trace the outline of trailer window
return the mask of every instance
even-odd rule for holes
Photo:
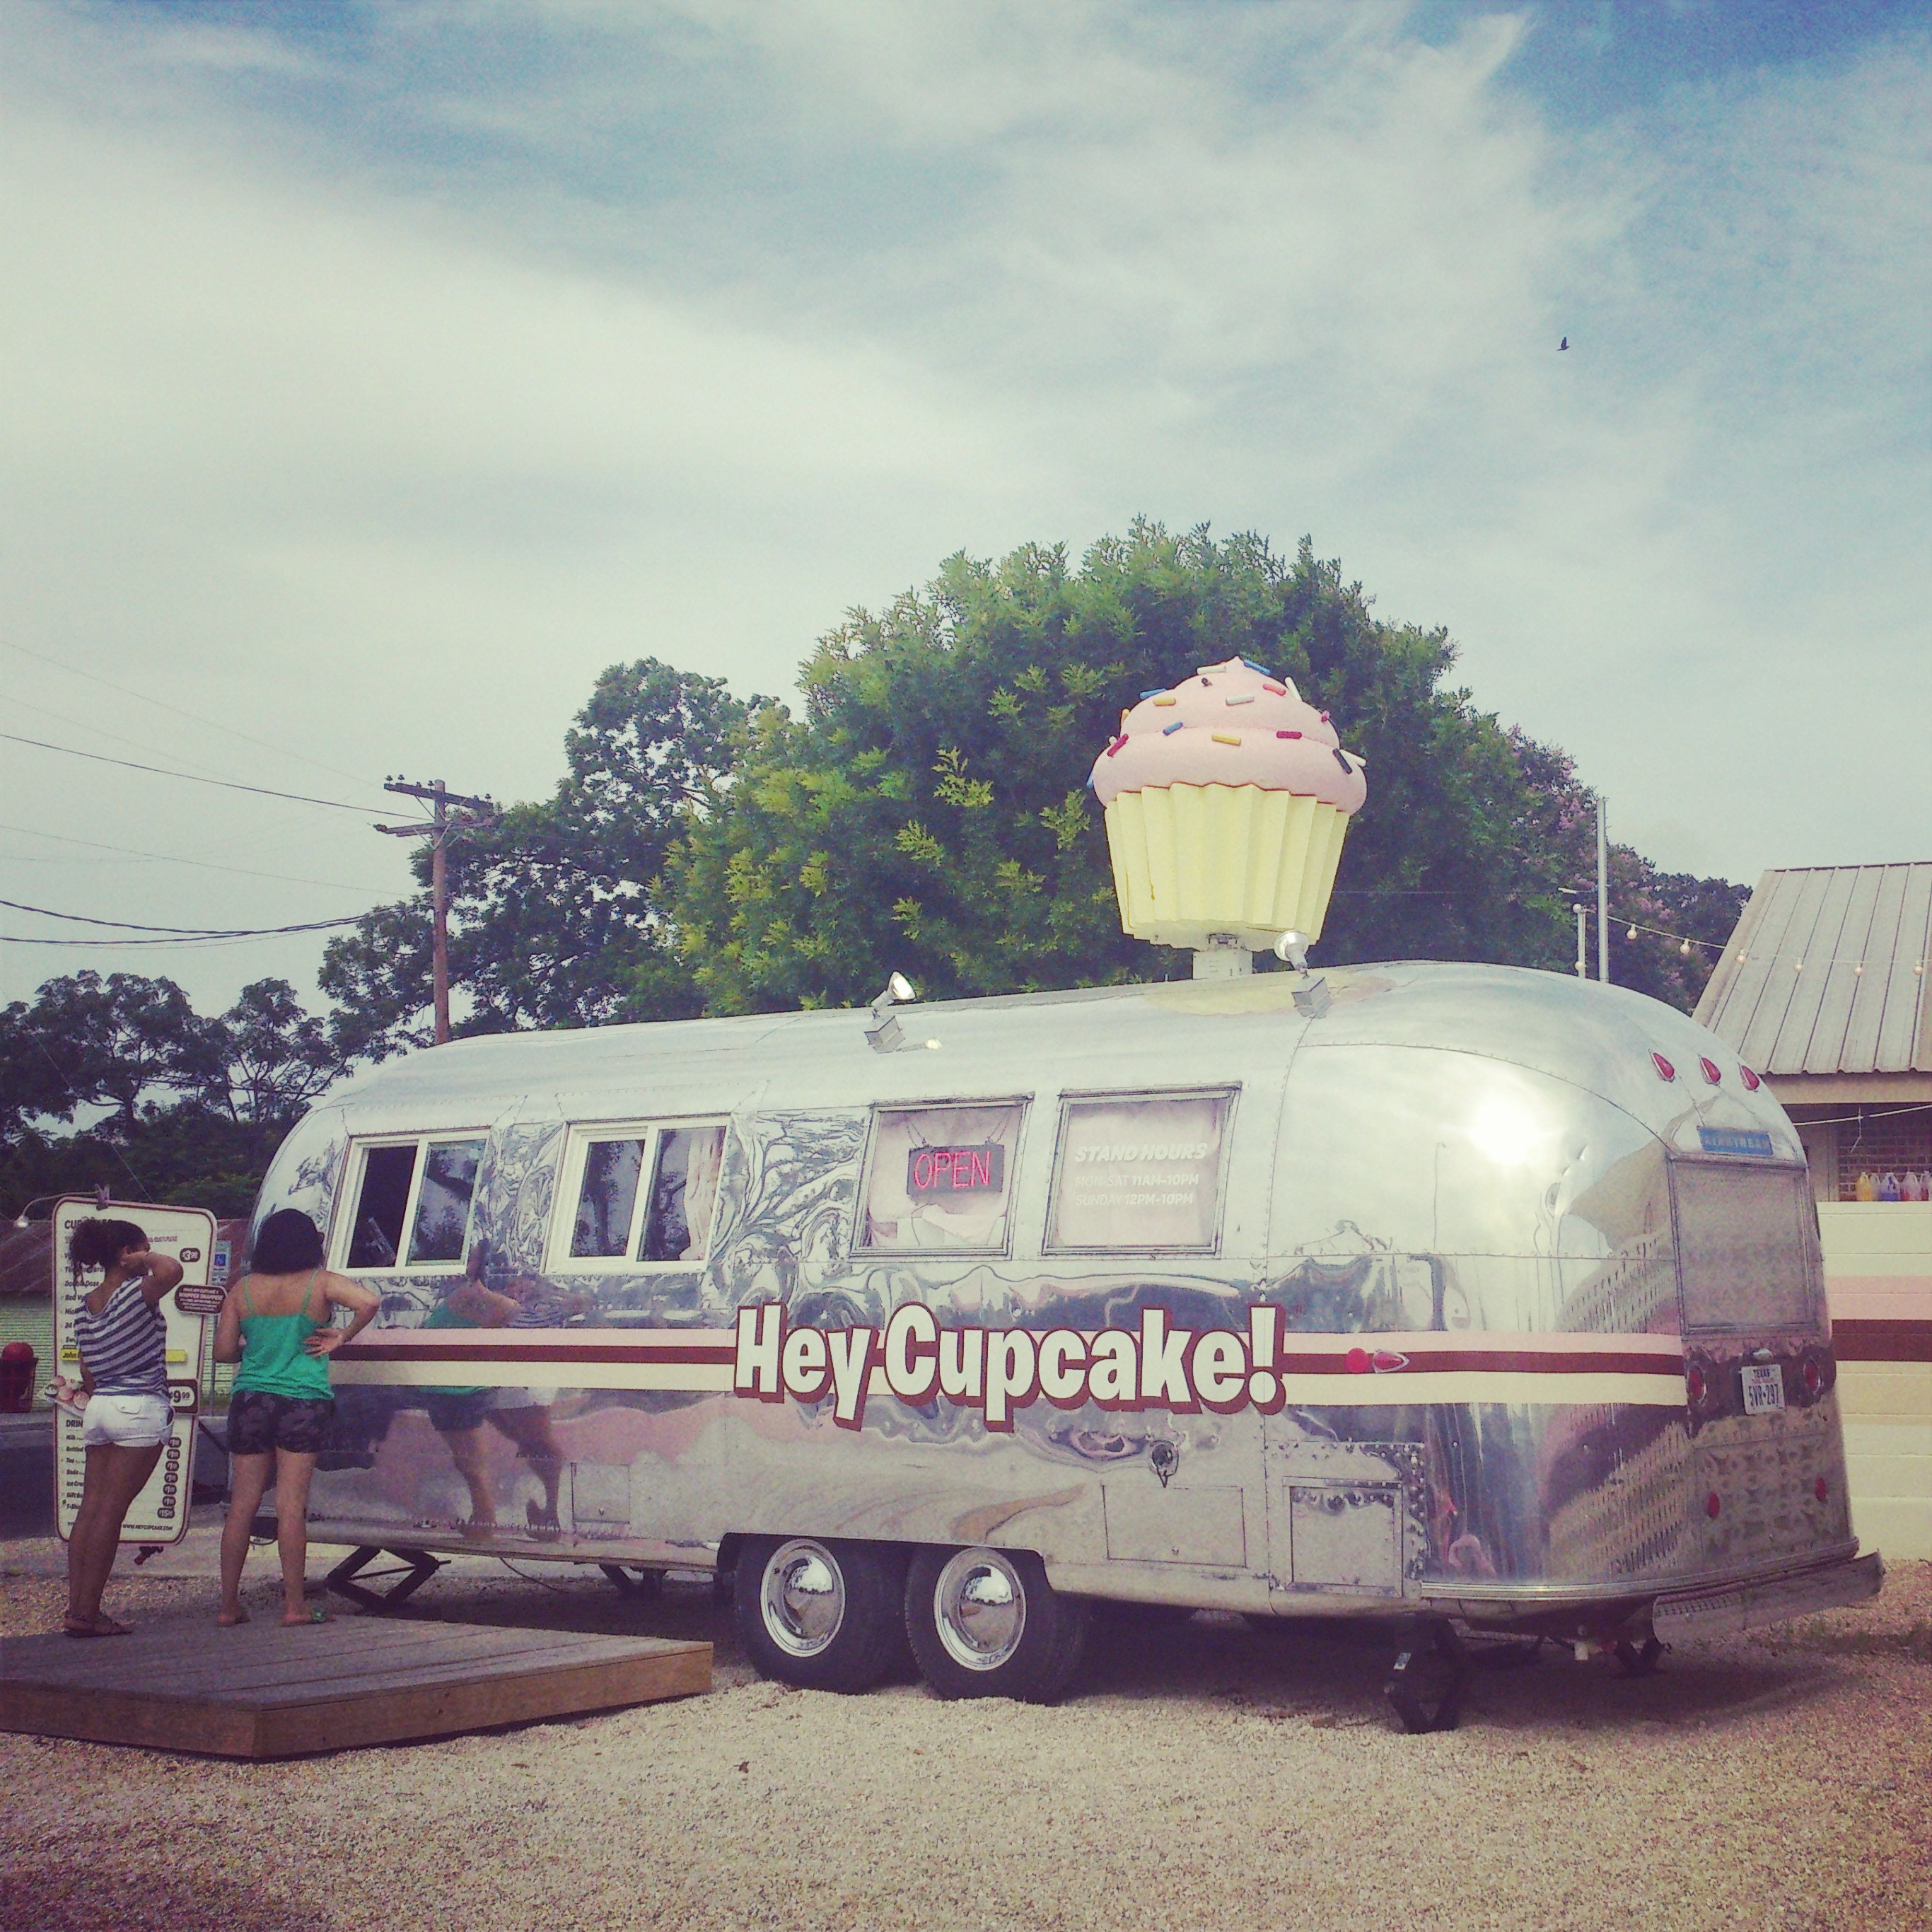
[[[1233,1094],[1226,1090],[1206,1094],[1070,1097],[1064,1101],[1046,1244],[1053,1251],[1212,1251],[1218,1235],[1225,1130]]]
[[[1010,1203],[1024,1103],[1018,1101],[993,1105],[878,1109],[875,1118],[860,1248],[886,1252],[931,1250],[998,1253],[1006,1251],[1010,1233]]]
[[[485,1142],[482,1137],[424,1138],[364,1144],[357,1150],[354,1210],[344,1244],[346,1251],[339,1264],[358,1270],[462,1266],[466,1254],[475,1186]]]
[[[556,1261],[627,1268],[640,1263],[687,1263],[706,1259],[722,1164],[725,1129],[721,1123],[667,1126],[640,1125],[575,1130],[566,1160],[560,1198],[570,1204]]]
[[[1814,1319],[1811,1251],[1814,1238],[1808,1189],[1803,1175],[1758,1168],[1727,1169],[1702,1164],[1678,1164],[1673,1180],[1685,1330],[1776,1328],[1805,1325]]]

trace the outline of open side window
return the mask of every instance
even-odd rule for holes
[[[935,1250],[1000,1256],[1010,1248],[1012,1202],[1026,1102],[1015,1100],[878,1107],[875,1108],[862,1210],[855,1245],[860,1252],[884,1253]]]
[[[357,1273],[461,1271],[468,1254],[475,1190],[485,1144],[483,1134],[468,1132],[359,1142],[351,1148],[348,1196],[352,1211],[338,1230],[334,1266]]]
[[[551,1270],[632,1271],[641,1266],[692,1264],[706,1258],[717,1201],[726,1130],[722,1121],[675,1124],[632,1123],[573,1127],[565,1157],[551,1233],[549,1265]]]
[[[1064,1098],[1045,1248],[1048,1252],[1212,1252],[1218,1248],[1225,1173],[1224,1154],[1236,1089],[1183,1092],[1069,1095]]]

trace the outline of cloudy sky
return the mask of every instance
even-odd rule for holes
[[[349,915],[406,888],[404,846],[372,832],[392,771],[517,799],[550,790],[566,725],[604,664],[646,653],[782,694],[813,640],[845,611],[927,579],[944,556],[1120,531],[1135,514],[1313,542],[1372,590],[1384,616],[1450,627],[1478,703],[1574,754],[1624,837],[1668,866],[1752,880],[1766,866],[1932,857],[1928,318],[1932,313],[1932,14],[1921,0],[1552,0],[1512,9],[1379,0],[9,0],[0,8],[5,411],[0,728],[20,737],[351,806],[299,805],[0,740],[0,896],[26,905],[152,924],[253,928]],[[0,999],[80,966],[173,974],[207,1006],[269,972],[313,986],[314,935],[203,948],[0,945]],[[100,932],[0,908],[7,934]]]

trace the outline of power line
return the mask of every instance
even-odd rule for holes
[[[274,753],[280,758],[291,758],[376,790],[376,782],[362,775],[343,771],[286,746],[260,740],[228,725],[203,716],[170,701],[157,698],[10,640],[0,640],[6,648],[150,705],[154,706]]]
[[[320,926],[352,923],[361,914],[325,921],[269,928],[231,929],[202,928],[178,928],[68,914],[0,898],[0,905],[64,920],[137,932],[190,935],[199,938],[256,937],[259,934],[316,929]]]
[[[321,930],[356,924],[355,919],[344,919],[302,926],[263,929],[254,932],[218,932],[176,937],[145,938],[74,938],[62,936],[0,934],[0,944],[53,946],[94,948],[152,946],[202,947],[250,943],[258,938]]]
[[[364,816],[369,807],[250,785],[236,782],[206,777],[89,752],[0,731],[0,740],[45,749],[87,760],[229,789],[351,812]]]
[[[0,830],[122,854],[127,857],[154,860],[279,882],[304,884],[369,897],[373,888],[348,886],[345,882],[317,880],[296,875],[272,874],[251,868],[238,868],[177,855],[161,854],[27,828],[0,822]],[[17,854],[0,854],[7,862],[62,862],[52,859]],[[109,862],[105,861],[76,862],[70,860],[63,862]]]

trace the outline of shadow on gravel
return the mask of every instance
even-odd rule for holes
[[[0,1870],[0,1932],[182,1932],[184,1928],[219,1927],[222,1932],[328,1932],[338,1922],[326,1912],[266,1896],[258,1886],[200,1874],[190,1876],[169,1866],[124,1866],[77,1859]]]
[[[1780,1642],[1753,1637],[1702,1643],[1666,1654],[1652,1676],[1630,1678],[1607,1656],[1580,1664],[1561,1645],[1472,1640],[1474,1669],[1463,1705],[1462,1726],[1529,1732],[1556,1725],[1584,1730],[1724,1723],[1828,1696],[1857,1674],[1858,1662],[1880,1656],[1924,1660],[1932,1654],[1932,1630],[1917,1622],[1907,1630],[1885,1633],[1802,1627]],[[1300,1720],[1318,1728],[1394,1727],[1382,1690],[1396,1650],[1395,1630],[1382,1619],[1345,1618],[1256,1622],[1222,1612],[1178,1616],[1122,1606],[1096,1617],[1087,1659],[1070,1697],[1196,1702],[1275,1721]],[[501,1581],[476,1577],[426,1587],[410,1610],[453,1622],[709,1640],[720,1689],[753,1677],[728,1605],[715,1598],[709,1581],[668,1581],[656,1598],[627,1598],[597,1576],[553,1582],[506,1574]]]

